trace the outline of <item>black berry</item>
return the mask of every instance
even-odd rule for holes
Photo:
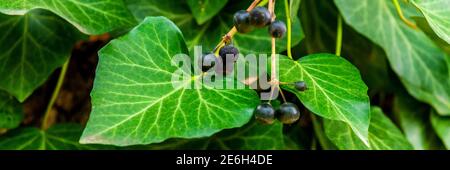
[[[234,25],[236,28],[238,32],[242,33],[246,33],[251,31],[252,30],[252,26],[250,24],[250,15],[247,11],[243,10],[242,10],[235,12],[233,19]]]
[[[255,110],[254,112],[255,118],[258,122],[260,122],[264,124],[271,124],[274,122],[275,116],[275,111],[273,107],[269,104],[267,103],[263,103],[259,105],[258,105]]]
[[[303,81],[297,81],[299,82],[295,82],[294,85],[295,88],[300,91],[305,91],[307,88],[306,83]]]
[[[216,58],[215,54],[211,53],[206,53],[208,54],[203,54],[201,60],[202,61],[198,64],[200,65],[203,72],[206,72],[207,71],[216,65],[217,61],[217,56]]]
[[[269,24],[271,20],[271,17],[269,12],[267,9],[267,8],[259,6],[259,7],[254,8],[251,12],[250,10],[250,21],[251,25],[255,26],[260,28],[265,26]]]
[[[236,60],[239,54],[239,50],[235,47],[232,45],[226,45],[219,50],[219,55],[225,63],[237,61]]]
[[[283,103],[277,111],[277,118],[284,124],[291,124],[297,121],[300,117],[300,112],[298,108],[295,104],[287,102],[285,103]]]
[[[286,26],[284,22],[282,21],[277,20],[273,22],[272,22],[270,26],[269,27],[269,32],[272,37],[277,38],[282,38],[285,34],[286,30]]]
[[[234,69],[234,62],[231,61],[231,59],[227,60],[223,60],[220,56],[220,58],[218,58],[215,68],[215,72],[218,74],[224,75],[228,75],[232,73]]]

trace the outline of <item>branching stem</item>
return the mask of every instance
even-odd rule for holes
[[[233,37],[237,32],[237,31],[236,27],[233,26],[229,32],[222,37],[222,39],[216,46],[213,50],[214,53],[218,53],[216,52],[227,43],[230,42]],[[248,11],[248,12],[255,8],[261,1],[262,0],[254,0],[252,4],[245,10]]]
[[[271,39],[271,47],[272,51],[271,56],[271,82],[276,83],[278,83],[278,78],[276,74],[276,40],[273,36]],[[271,16],[271,20],[272,22],[274,21],[276,16],[275,15],[274,6],[275,8],[275,0],[269,0],[268,10],[269,10]],[[270,89],[273,91],[275,88]],[[281,90],[280,88],[277,89]],[[273,85],[272,86],[273,88]]]

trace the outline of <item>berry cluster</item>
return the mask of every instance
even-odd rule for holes
[[[281,104],[279,108],[276,111],[270,103],[263,103],[257,106],[255,110],[254,111],[255,119],[260,122],[264,124],[272,124],[276,118],[281,122],[284,124],[291,124],[297,121],[300,117],[300,111],[298,107],[294,104],[289,102],[284,102],[286,103]],[[306,85],[304,81],[297,81],[299,82],[294,82],[293,84],[295,88],[296,89],[300,91],[304,91],[307,89]]]
[[[238,32],[243,33],[247,33],[253,30],[254,27],[261,28],[269,25],[269,32],[272,37],[277,38],[282,38],[286,31],[286,25],[281,21],[276,20],[271,23],[271,17],[270,13],[267,8],[259,6],[248,12],[244,10],[237,11],[234,15],[233,21],[234,25]],[[213,67],[216,66],[215,72],[221,74],[226,75],[232,72],[234,63],[237,59],[239,52],[239,50],[235,47],[232,44],[228,43],[219,50],[219,57],[214,54],[214,52],[204,53],[199,64],[203,72],[207,71]]]
[[[283,38],[286,32],[286,26],[284,22],[277,20],[272,21],[272,16],[266,7],[259,6],[249,12],[242,10],[236,12],[233,18],[234,26],[239,33],[247,33],[251,31],[255,28],[262,28],[268,25],[268,33],[274,38]],[[219,49],[218,53],[219,57],[215,55],[216,49],[212,52],[203,54],[200,63],[202,71],[205,72],[214,67],[216,73],[227,75],[233,71],[233,66],[236,61],[240,51],[227,40],[224,46]],[[270,103],[263,103],[257,106],[254,112],[256,121],[266,124],[272,124],[276,118],[284,124],[291,124],[297,121],[300,117],[300,110],[295,104],[285,101],[276,111]],[[301,81],[292,83],[297,90],[302,91],[307,90],[305,82]]]
[[[286,30],[286,26],[284,22],[282,21],[276,20],[272,22],[271,21],[271,17],[270,13],[267,8],[260,6],[259,6],[248,12],[244,10],[241,10],[235,13],[233,19],[234,25],[239,33],[247,33],[253,30],[254,27],[258,28],[262,28],[266,26],[270,26],[268,30],[270,35],[275,38],[282,38],[285,34]]]

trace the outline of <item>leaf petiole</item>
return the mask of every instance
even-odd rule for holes
[[[289,0],[285,0],[285,9],[286,15],[287,37],[287,56],[291,59],[293,59],[291,49],[291,20],[290,7],[288,1]]]
[[[335,52],[336,56],[340,56],[341,55],[342,41],[342,19],[341,15],[338,15],[337,22],[337,30],[336,47]]]
[[[394,4],[397,12],[401,20],[411,28],[413,29],[417,29],[417,26],[412,22],[405,18],[402,11],[399,3],[398,0],[392,0],[392,1]]]
[[[63,84],[65,76],[67,72],[68,67],[70,62],[70,57],[69,57],[62,67],[61,70],[58,80],[57,84],[54,90],[51,98],[47,106],[46,111],[44,115],[44,117],[42,121],[41,128],[45,130],[51,126],[50,119],[50,113],[57,98],[59,94],[61,88]]]

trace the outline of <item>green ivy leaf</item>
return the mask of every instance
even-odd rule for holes
[[[377,107],[372,107],[371,112],[371,117],[369,131],[369,138],[370,148],[363,144],[361,140],[354,134],[349,126],[344,123],[337,121],[325,119],[324,122],[325,132],[328,137],[339,149],[352,150],[364,150],[368,149],[379,150],[408,150],[413,149],[411,145],[401,132],[389,118],[385,116],[381,108]]]
[[[187,4],[188,4],[191,10],[194,17],[199,25],[203,24],[204,23],[213,17],[227,4],[228,0],[187,0]]]
[[[279,122],[275,122],[274,124],[270,125],[263,125],[255,121],[251,121],[243,127],[225,130],[214,135],[208,138],[188,139],[171,139],[162,143],[143,146],[134,146],[130,148],[135,149],[144,149],[159,150],[170,149],[209,150],[213,149],[214,150],[220,149],[221,150],[258,150],[285,149],[285,144],[283,140],[283,136],[282,129],[283,125]]]
[[[194,18],[188,7],[186,0],[169,1],[163,0],[124,0],[126,4],[137,20],[143,21],[147,16],[164,16],[172,21],[179,26],[189,23],[190,24]]]
[[[368,133],[370,113],[369,97],[367,95],[367,87],[361,79],[359,72],[355,67],[343,58],[328,54],[315,54],[300,58],[297,62],[285,57],[280,57],[279,63],[280,81],[285,82],[305,81],[309,89],[301,93],[291,85],[283,85],[282,88],[294,93],[309,110],[316,114],[328,119],[339,120],[347,123],[360,139],[368,144]]]
[[[85,150],[107,148],[111,148],[111,147],[95,145],[82,145],[78,143],[78,139],[82,131],[82,127],[77,124],[59,124],[51,126],[48,130],[44,131],[40,129],[32,127],[28,127],[16,129],[9,132],[7,134],[0,137],[0,150]]]
[[[297,17],[298,11],[300,7],[301,1],[302,0],[290,0],[289,3],[290,13],[290,17],[292,18]]]
[[[427,150],[438,149],[442,146],[437,136],[434,132],[429,121],[429,109],[421,103],[413,99],[409,96],[397,95],[394,101],[393,111],[399,123],[400,127],[403,131],[408,141],[413,145],[414,149],[419,150]]]
[[[435,131],[440,138],[443,142],[447,149],[450,149],[450,119],[449,117],[441,116],[437,115],[434,111],[431,114],[431,123]]]
[[[174,22],[183,32],[189,50],[192,51],[196,45],[201,45],[204,51],[212,50],[226,33],[233,27],[233,16],[235,12],[244,8],[250,5],[251,1],[235,1],[228,3],[229,7],[221,11],[219,15],[217,15],[209,21],[201,25],[199,25],[195,22],[186,2],[182,0],[178,1],[152,0],[125,0],[129,8],[138,19],[141,20],[148,16],[165,16]],[[234,45],[239,48],[240,52],[244,54],[256,54],[265,53],[267,54],[271,52],[271,38],[268,33],[268,29],[258,29],[246,34],[235,34],[233,41]],[[292,17],[292,46],[297,45],[304,36],[298,17]],[[277,1],[275,9],[277,15],[277,19],[284,21],[286,20],[285,7],[284,1]],[[286,50],[286,37],[277,41],[277,51],[281,52]]]
[[[391,1],[355,0],[335,0],[336,5],[340,10],[346,22],[348,23],[359,32],[364,35],[383,48],[387,54],[388,59],[393,70],[397,73],[410,94],[420,100],[431,104],[441,115],[450,115],[450,85],[449,64],[446,60],[449,56],[436,46],[423,32],[410,28],[400,20]],[[415,10],[403,5],[402,9],[408,17],[415,14],[413,10]]]
[[[433,30],[430,26],[427,21],[424,17],[413,17],[413,18],[415,21],[417,26],[439,47],[448,54],[450,54],[450,44],[445,41],[438,36]]]
[[[33,10],[22,16],[11,16],[0,14],[0,49],[0,77],[3,79],[0,82],[0,88],[5,90],[16,97],[19,101],[23,101],[38,87],[45,82],[47,78],[54,70],[65,62],[70,54],[72,48],[75,43],[81,36],[78,31],[69,25],[63,20],[51,13],[47,11],[37,9]]]
[[[24,116],[23,115],[22,106],[16,99],[4,92],[0,92],[0,129],[4,128],[5,129],[12,129],[18,127],[21,122],[22,121]]]
[[[201,80],[202,76],[195,76],[188,80],[180,81],[181,86],[173,87],[171,80],[174,72],[181,69],[170,62],[173,56],[182,53],[187,54],[187,49],[183,37],[179,29],[169,20],[163,17],[148,17],[138,26],[126,35],[109,43],[99,53],[100,58],[93,90],[91,94],[92,98],[93,108],[89,121],[81,139],[81,143],[98,143],[120,145],[128,145],[145,144],[161,142],[169,138],[191,138],[209,136],[223,129],[239,127],[247,123],[251,117],[253,109],[259,103],[259,99],[255,91],[249,89],[245,90],[227,89],[222,90],[209,87],[203,83],[201,89],[187,89],[184,85],[188,85]],[[222,81],[232,81],[228,78]]]
[[[132,15],[127,9],[123,1],[121,0],[104,0],[100,1],[94,0],[4,0],[0,5],[0,12],[2,13],[14,15],[23,15],[30,10],[38,8],[48,10],[63,18],[80,30],[82,32],[88,34],[100,34],[112,31],[118,28],[125,27],[129,27],[136,23]]]
[[[343,24],[342,52],[341,56],[345,58],[357,67],[361,74],[363,80],[369,88],[369,97],[381,91],[391,91],[393,82],[396,82],[391,80],[388,71],[388,63],[384,51],[379,47],[347,25]],[[301,8],[302,13],[301,20],[306,35],[304,42],[300,49],[310,54],[317,53],[334,53],[336,46],[336,24],[329,24],[336,22],[339,13],[333,2],[328,0],[303,0]]]
[[[431,27],[436,33],[439,37],[446,41],[449,45],[450,43],[450,7],[450,1],[446,0],[412,0],[411,2],[420,10],[425,17]]]
[[[289,126],[285,127],[284,134],[284,142],[286,146],[286,147],[282,149],[293,150],[304,150],[308,148],[311,144],[312,143],[310,143],[312,139],[310,135],[309,136],[309,131],[308,131],[304,128],[300,127],[299,123],[295,126]]]

